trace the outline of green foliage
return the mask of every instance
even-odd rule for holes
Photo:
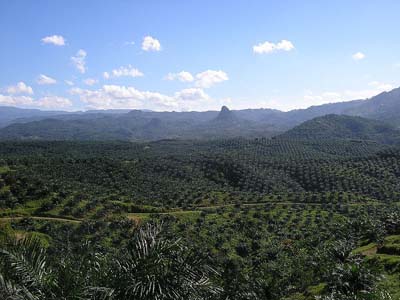
[[[162,141],[149,143],[103,142],[0,142],[1,167],[0,178],[0,223],[9,224],[2,232],[18,232],[20,241],[29,239],[41,240],[40,257],[44,257],[43,272],[34,289],[24,285],[22,280],[5,272],[1,278],[2,292],[13,297],[58,297],[62,299],[157,299],[210,299],[215,300],[240,299],[294,299],[313,300],[317,296],[335,299],[376,298],[387,289],[396,296],[399,267],[397,251],[398,241],[393,236],[399,235],[400,193],[400,149],[368,141],[339,140],[292,140],[259,138],[254,140],[239,139],[206,141]],[[27,266],[37,271],[37,260],[26,256]],[[146,224],[164,222],[163,230]],[[367,255],[368,259],[362,259],[355,254]],[[386,274],[388,279],[381,280],[381,274]],[[6,268],[16,275],[16,269]]]
[[[334,114],[320,117],[307,121],[283,134],[282,137],[292,139],[342,139],[365,140],[375,141],[381,143],[396,144],[400,144],[400,131],[392,126],[375,120],[343,115],[332,115]]]
[[[160,237],[161,231],[161,227],[149,225],[140,229],[134,236],[126,251],[120,254],[111,271],[115,279],[116,293],[116,297],[120,299],[154,299],[158,300],[165,299],[201,299],[208,293],[218,293],[218,289],[214,288],[209,279],[209,274],[215,272],[209,267],[198,257],[181,244],[179,240],[168,240]]]
[[[63,251],[61,256],[56,258],[50,258],[38,240],[33,238],[26,238],[18,240],[10,238],[0,251],[0,294],[7,299],[69,299],[73,300],[92,299],[183,299],[205,299],[211,295],[219,294],[219,289],[213,286],[209,278],[210,273],[216,275],[215,271],[204,263],[177,240],[171,241],[160,237],[161,227],[148,225],[144,228],[139,229],[133,237],[127,248],[121,250],[120,255],[116,256],[101,254],[88,243],[84,243],[76,254],[67,249]]]

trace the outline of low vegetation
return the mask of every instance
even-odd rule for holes
[[[8,299],[244,299],[299,300],[334,299],[399,299],[400,253],[400,149],[394,146],[365,140],[341,139],[236,139],[205,141],[181,141],[171,140],[147,143],[111,142],[4,142],[0,144],[0,220],[1,232],[0,271],[1,297]]]

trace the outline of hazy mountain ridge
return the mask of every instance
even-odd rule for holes
[[[0,127],[6,126],[10,124],[18,122],[17,120],[22,120],[25,118],[38,118],[42,119],[57,115],[64,114],[68,114],[67,112],[61,111],[44,111],[37,109],[23,109],[15,107],[5,106],[0,106]]]
[[[359,106],[350,108],[344,111],[345,114],[354,115],[387,121],[395,125],[396,126],[400,127],[400,87],[389,92],[384,92],[370,99],[366,100]]]
[[[220,111],[190,112],[162,112],[135,110],[114,110],[78,112],[69,112],[28,110],[6,107],[0,107],[0,126],[6,126],[0,130],[0,139],[7,139],[96,140],[140,140],[218,138],[243,137],[270,137],[288,130],[306,121],[329,114],[350,115],[385,121],[396,127],[400,127],[400,87],[390,92],[385,92],[366,100],[358,100],[321,105],[284,112],[272,109],[258,109],[230,110],[224,105]]]

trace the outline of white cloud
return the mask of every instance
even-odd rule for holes
[[[383,92],[392,90],[394,87],[392,84],[379,82],[380,81],[373,81],[368,84],[369,88],[362,89],[358,90],[348,90],[333,92],[314,93],[311,91],[306,91],[306,92],[303,98],[302,103],[296,103],[295,107],[290,108],[306,108],[313,105],[318,105],[337,102],[349,101],[354,100],[367,99],[377,95]]]
[[[276,43],[269,42],[267,41],[263,43],[253,46],[253,52],[257,54],[268,54],[273,53],[279,51],[290,51],[294,49],[296,49],[295,48],[292,42],[287,40],[281,40],[280,42]]]
[[[195,85],[198,87],[204,88],[208,88],[214,85],[214,84],[226,81],[229,79],[227,74],[221,70],[217,71],[213,70],[207,70],[196,75],[196,80]]]
[[[123,108],[141,108],[154,109],[163,108],[165,109],[176,108],[176,104],[173,98],[159,93],[144,91],[140,91],[132,87],[113,85],[104,85],[101,89],[95,90],[88,90],[76,88],[70,90],[71,94],[79,96],[81,101],[87,104],[88,108],[102,109]]]
[[[43,97],[37,100],[29,96],[24,96],[4,95],[0,94],[0,104],[3,105],[18,106],[33,107],[37,107],[49,109],[57,109],[71,107],[73,103],[69,99],[61,97],[55,96],[49,96]]]
[[[85,50],[80,49],[75,56],[71,57],[71,60],[73,64],[78,70],[82,74],[86,72],[86,63],[85,61],[87,54]]]
[[[0,94],[0,103],[1,105],[18,106],[23,106],[32,105],[33,101],[33,98],[28,96],[16,96],[4,95]]]
[[[161,45],[159,41],[159,40],[150,36],[145,36],[142,43],[142,50],[147,51],[160,51],[161,49]]]
[[[64,81],[67,85],[72,86],[74,85],[74,82],[69,80],[64,80]]]
[[[194,76],[189,72],[185,71],[182,71],[178,73],[170,73],[164,78],[167,80],[178,80],[182,82],[194,82],[195,87],[204,88],[209,88],[214,85],[221,82],[229,80],[228,74],[223,71],[219,70],[220,71],[214,70],[208,70],[199,73]]]
[[[63,97],[55,96],[45,96],[34,102],[33,105],[49,109],[56,109],[67,108],[72,106],[72,102],[68,99]]]
[[[64,46],[65,44],[65,40],[63,36],[57,35],[53,35],[51,36],[43,37],[41,41],[46,44],[52,44],[58,46]]]
[[[108,79],[112,77],[116,78],[121,77],[141,77],[145,75],[139,70],[129,65],[130,66],[122,67],[113,70],[109,73],[110,72],[105,72],[103,73],[103,77],[106,79]]]
[[[188,88],[175,93],[174,97],[180,109],[185,111],[190,110],[202,110],[206,107],[210,109],[219,109],[222,103],[221,101],[217,101],[213,99],[200,88]]]
[[[366,55],[365,54],[361,52],[358,52],[352,55],[353,60],[357,61],[365,59]]]
[[[189,89],[185,89],[176,93],[175,94],[175,98],[181,101],[190,101],[207,100],[210,98],[209,97],[202,89],[196,88],[187,88]]]
[[[56,80],[43,74],[40,74],[38,78],[37,79],[37,83],[40,85],[47,85],[56,84],[57,82]]]
[[[118,108],[135,109],[170,110],[178,110],[201,109],[217,103],[212,99],[200,88],[190,88],[177,92],[172,96],[150,91],[140,91],[133,87],[114,85],[105,85],[101,88],[96,90],[92,90],[77,88],[72,88],[69,92],[73,95],[78,95],[81,101],[87,104],[87,108],[94,109],[114,109]]]
[[[178,80],[182,82],[192,82],[194,79],[193,75],[189,72],[185,71],[182,71],[178,73],[170,73],[164,78],[167,80]]]
[[[88,78],[84,80],[83,79],[84,84],[89,85],[87,86],[91,86],[97,83],[99,81],[97,80],[92,78]]]
[[[18,94],[27,94],[32,95],[33,91],[31,87],[27,86],[24,82],[20,82],[16,85],[7,87],[5,90],[9,95],[4,95],[0,94],[0,104],[4,105],[19,106],[31,107],[52,108],[64,108],[72,106],[72,102],[68,99],[63,97],[55,96],[47,96],[37,99],[30,96],[22,96]],[[38,82],[39,84],[48,84],[50,83],[39,83],[39,81],[42,80],[49,82],[49,77],[42,75],[45,77],[39,77]]]
[[[29,86],[27,85],[23,82],[18,82],[16,85],[12,86],[10,86],[5,89],[8,94],[27,94],[32,95],[33,93],[33,89]]]

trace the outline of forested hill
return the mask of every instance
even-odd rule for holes
[[[44,111],[37,109],[23,109],[14,107],[4,106],[0,106],[0,128],[16,122],[25,118],[37,118],[41,119],[50,117],[56,115],[67,114],[67,112],[57,111]]]
[[[106,114],[80,115],[74,117],[68,116],[34,121],[26,123],[15,123],[0,130],[0,139],[7,140],[19,139],[42,140],[117,140],[144,141],[166,139],[209,139],[237,137],[270,137],[283,131],[265,121],[257,121],[247,120],[238,116],[227,108],[223,107],[220,113],[210,112],[199,113],[195,112],[185,113],[167,112],[163,113],[135,111],[122,114]]]
[[[392,126],[380,121],[373,120],[360,117],[341,115],[336,115],[332,114],[312,119],[305,122],[281,135],[282,138],[295,139],[350,139],[375,141],[380,143],[393,144],[400,144],[400,131]]]
[[[346,110],[344,113],[350,115],[355,115],[369,118],[376,119],[388,122],[400,128],[400,87],[389,92],[384,92],[374,97],[363,102],[362,105],[356,107],[352,107]]]
[[[328,104],[285,112],[271,109],[258,109],[230,110],[224,105],[220,111],[192,112],[167,112],[114,110],[79,112],[72,113],[62,112],[44,112],[37,110],[24,110],[13,108],[0,108],[0,139],[78,140],[117,140],[144,141],[166,139],[210,139],[244,137],[250,138],[259,137],[270,137],[281,133],[311,119],[331,114],[357,116],[386,122],[400,129],[400,89],[396,89],[389,92],[384,92],[370,99]],[[372,123],[365,128],[371,131]],[[343,132],[344,136],[348,138],[348,132]],[[348,130],[344,127],[338,127],[338,129]]]

